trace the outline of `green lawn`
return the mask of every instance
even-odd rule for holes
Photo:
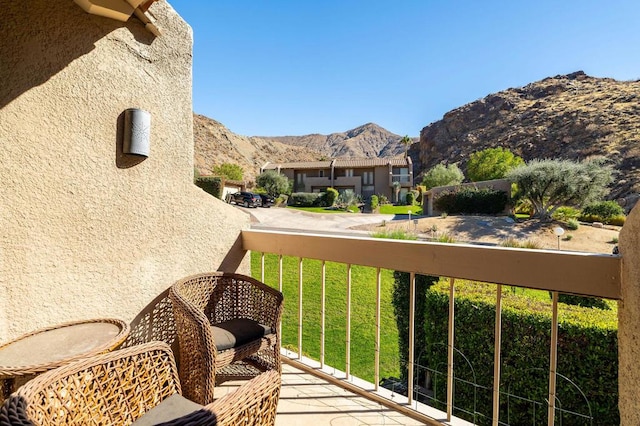
[[[352,266],[351,318],[351,374],[372,382],[374,381],[376,272],[375,268]],[[346,265],[326,262],[326,314],[325,363],[343,371],[345,370],[346,337],[346,285],[347,269]],[[320,349],[321,293],[321,261],[305,259],[303,265],[303,296],[302,346],[304,355],[319,361]],[[380,377],[399,376],[398,333],[391,302],[393,283],[392,271],[383,270],[381,289],[381,330]],[[282,321],[283,329],[282,346],[297,351],[298,339],[298,258],[286,257],[283,260],[283,291],[285,299],[285,306]],[[278,288],[278,261],[276,255],[265,255],[265,282],[274,288]],[[251,256],[253,277],[260,278],[260,254],[252,251]]]
[[[412,215],[422,215],[422,207],[417,205],[411,206],[395,206],[391,204],[380,205],[379,212],[381,214],[408,214],[409,209]]]
[[[334,209],[330,208],[322,207],[298,207],[288,206],[286,208],[299,210],[307,212],[316,213],[345,213],[345,210]],[[359,212],[359,208],[352,206],[349,210],[353,212]]]

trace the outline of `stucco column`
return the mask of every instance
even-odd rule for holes
[[[620,234],[619,249],[622,256],[622,300],[619,304],[618,317],[619,321],[618,330],[619,387],[620,426],[636,426],[640,424],[640,393],[639,389],[640,379],[640,207],[636,206],[630,213]]]

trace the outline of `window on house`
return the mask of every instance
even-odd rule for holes
[[[318,175],[320,177],[324,177],[324,170],[319,170]]]
[[[354,170],[352,169],[345,169],[345,176],[348,177],[353,177],[354,175]]]
[[[364,171],[362,177],[363,181],[363,185],[372,185],[374,184],[373,177],[373,171],[366,171],[365,173]]]

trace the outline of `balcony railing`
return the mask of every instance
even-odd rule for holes
[[[404,174],[400,175],[391,175],[391,183],[396,182],[409,185],[411,182],[410,175],[407,175]]]
[[[454,360],[454,318],[455,278],[496,283],[496,307],[494,353],[493,417],[492,424],[498,425],[501,389],[500,368],[502,285],[532,289],[547,290],[553,294],[549,369],[547,373],[549,386],[548,424],[553,425],[556,411],[556,383],[558,311],[558,292],[611,299],[621,299],[621,257],[602,254],[476,246],[464,244],[452,244],[378,239],[358,237],[303,234],[277,231],[249,230],[242,233],[243,249],[262,253],[262,277],[264,281],[264,253],[279,255],[279,284],[282,289],[282,256],[293,256],[299,259],[299,300],[295,301],[298,307],[298,354],[288,353],[300,368],[307,368],[353,391],[359,392],[423,421],[433,424],[464,424],[453,416]],[[449,317],[446,383],[446,412],[441,412],[415,401],[413,392],[408,392],[406,399],[379,389],[380,315],[380,269],[410,272],[409,349],[407,355],[407,389],[414,389],[415,274],[450,277]],[[324,335],[325,261],[347,264],[346,350],[345,361],[346,371],[329,373],[324,362],[325,352],[323,336],[319,361],[302,358],[302,287],[303,283],[302,268],[303,259],[317,259],[322,261],[322,306],[321,335]],[[376,268],[377,278],[375,364],[374,385],[363,384],[350,374],[351,272],[352,265],[361,265]]]

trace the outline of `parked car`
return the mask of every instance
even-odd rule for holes
[[[230,203],[234,203],[237,205],[241,205],[245,207],[257,207],[261,205],[261,198],[256,194],[249,192],[241,191],[230,195],[228,201]]]
[[[267,194],[257,194],[260,196],[261,200],[261,206],[264,207],[270,207],[274,205],[275,205],[275,199],[271,196]]]

